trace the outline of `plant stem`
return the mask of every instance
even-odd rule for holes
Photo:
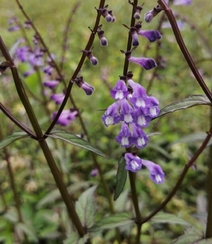
[[[162,7],[166,14],[172,27],[175,37],[180,48],[191,70],[202,89],[210,101],[212,102],[212,94],[205,83],[196,66],[184,42],[179,29],[175,18],[173,14],[171,9],[168,6],[164,0],[158,0],[159,5]]]
[[[175,186],[163,202],[148,216],[146,217],[142,220],[142,224],[146,222],[156,215],[159,211],[165,207],[166,205],[172,198],[175,194],[179,188],[185,177],[189,169],[197,159],[199,156],[203,151],[207,145],[212,136],[212,125],[205,139],[202,144],[199,148],[194,155],[185,166],[182,173]]]
[[[208,172],[207,187],[206,191],[207,190],[208,208],[208,212],[207,219],[206,230],[205,237],[207,238],[211,238],[212,236],[212,186],[211,188],[212,184],[212,147],[209,147],[208,164]],[[210,106],[210,123],[212,127],[212,109]]]
[[[18,215],[18,221],[21,222],[22,222],[22,217],[20,207],[20,202],[17,191],[15,182],[13,172],[11,167],[11,163],[9,159],[9,155],[7,150],[4,148],[5,159],[7,163],[7,167],[9,175],[9,176],[11,187],[13,194]]]

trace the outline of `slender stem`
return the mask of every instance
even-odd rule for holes
[[[136,7],[138,4],[138,0],[134,0],[134,2],[130,4],[134,5],[133,6],[131,16],[131,20],[130,27],[134,26],[135,24],[135,18],[133,16],[135,12]],[[128,71],[129,62],[127,58],[125,56],[125,59],[123,71],[123,75],[126,76]],[[132,39],[130,31],[128,34],[127,50],[127,51],[131,50],[131,47]]]
[[[4,148],[5,159],[7,163],[7,167],[9,175],[10,182],[12,190],[14,197],[16,207],[18,215],[18,221],[21,222],[22,222],[22,217],[21,213],[20,202],[17,191],[14,177],[13,172],[11,166],[10,160],[9,159],[9,155],[6,149]]]
[[[190,168],[197,159],[202,152],[204,150],[212,136],[212,125],[210,129],[210,130],[207,135],[201,146],[199,148],[194,155],[185,166],[182,173],[175,186],[163,202],[148,216],[146,217],[142,220],[142,224],[146,222],[156,215],[161,209],[163,209],[166,205],[172,198],[175,194],[179,188],[185,177],[189,168]]]
[[[41,140],[40,139],[39,144],[44,154],[47,161],[48,165],[57,184],[59,190],[67,207],[69,216],[72,220],[77,229],[79,234],[82,236],[85,234],[85,230],[84,230],[82,225],[77,214],[75,210],[75,207],[67,190],[62,180],[61,174],[60,173],[55,162],[51,152],[45,140]]]
[[[57,121],[65,106],[69,96],[70,95],[73,84],[73,80],[76,78],[80,71],[83,65],[86,55],[83,51],[82,54],[82,55],[77,67],[69,82],[68,86],[66,90],[66,94],[64,99],[59,109],[57,114],[49,127],[46,131],[44,137],[44,138],[48,137],[48,135],[51,131],[55,125]],[[97,11],[97,15],[95,24],[92,32],[91,32],[89,40],[84,50],[90,50],[93,44],[94,39],[99,25],[100,21],[101,14]],[[105,3],[105,0],[101,0],[99,6],[99,8],[103,8]]]
[[[42,138],[43,136],[42,132],[32,108],[24,89],[23,85],[18,75],[17,69],[16,68],[11,57],[7,50],[5,45],[1,37],[0,38],[0,48],[6,60],[9,61],[11,65],[11,69],[16,87],[17,90],[20,98],[24,106],[29,117],[31,123],[34,129],[37,136],[37,139],[44,154],[56,183],[68,210],[69,216],[72,221],[76,227],[79,234],[82,236],[86,233],[83,227],[75,210],[75,208],[70,196],[62,180],[62,178],[53,157],[51,152],[45,140]]]
[[[65,54],[67,49],[68,35],[70,32],[70,25],[72,21],[73,16],[76,12],[81,3],[82,2],[77,2],[71,10],[69,16],[67,20],[67,23],[65,27],[63,36],[62,51],[61,60],[59,65],[61,72],[63,68],[64,58],[65,60]]]
[[[207,190],[208,206],[208,210],[207,221],[205,237],[207,238],[211,238],[212,236],[212,186],[212,159],[212,147],[209,147],[208,164],[208,173],[207,186]],[[210,124],[212,127],[212,107],[210,107]]]
[[[191,70],[202,89],[210,101],[212,102],[212,94],[205,83],[196,66],[183,40],[179,29],[175,18],[173,14],[171,9],[168,6],[164,0],[158,0],[158,2],[160,5],[164,10],[168,18],[173,30],[175,37],[180,48]]]

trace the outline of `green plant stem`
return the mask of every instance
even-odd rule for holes
[[[212,102],[212,94],[205,83],[196,66],[185,44],[182,37],[179,29],[175,18],[173,14],[171,9],[168,6],[164,0],[158,0],[159,5],[162,7],[166,14],[172,27],[175,37],[180,48],[182,53],[184,56],[191,70],[202,89],[210,101]]]
[[[18,75],[18,74],[17,70],[9,53],[1,37],[0,38],[0,48],[6,60],[10,62],[11,66],[10,66],[17,91],[22,102],[25,108],[31,123],[34,129],[40,146],[44,154],[56,183],[68,210],[69,216],[72,221],[76,227],[78,232],[80,236],[82,236],[86,233],[83,227],[75,210],[73,203],[65,186],[62,180],[62,178],[53,157],[51,152],[45,140],[44,140],[42,132],[36,117],[26,94],[22,83]]]
[[[210,145],[209,149],[208,162],[208,170],[207,187],[206,191],[207,190],[208,208],[208,212],[207,219],[206,230],[205,237],[207,238],[211,238],[212,236],[212,148]],[[212,109],[210,106],[210,123],[212,127]]]
[[[128,172],[129,174],[130,185],[131,189],[132,199],[135,211],[136,217],[135,223],[137,224],[136,242],[136,243],[140,243],[141,228],[142,224],[142,219],[140,211],[138,202],[138,198],[136,188],[135,182],[136,178],[136,173],[134,173],[130,171]]]
[[[184,179],[187,173],[187,172],[191,166],[192,166],[199,156],[203,151],[207,145],[212,136],[212,125],[210,129],[207,133],[207,135],[205,139],[199,148],[194,155],[185,166],[181,175],[176,184],[172,190],[163,202],[148,216],[144,218],[143,217],[142,224],[148,221],[161,210],[163,209],[172,198],[180,187],[180,186]]]
[[[11,163],[9,159],[9,155],[7,150],[4,148],[5,159],[7,163],[7,167],[9,175],[9,176],[11,187],[13,194],[18,215],[18,221],[21,222],[23,221],[21,213],[20,202],[17,191],[14,177],[13,172],[11,167]]]

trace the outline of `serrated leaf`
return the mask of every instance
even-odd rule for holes
[[[116,177],[116,185],[114,197],[114,201],[118,198],[121,193],[122,192],[126,182],[127,176],[127,170],[125,168],[126,162],[125,164],[125,159],[122,157],[119,162],[118,165],[118,167]]]
[[[154,216],[151,220],[153,223],[164,223],[177,224],[189,226],[191,225],[190,223],[177,216],[176,215],[162,212],[159,212],[158,214]]]
[[[29,137],[27,133],[22,131],[18,132],[14,132],[13,134],[9,135],[2,140],[0,142],[0,150],[11,144],[13,142],[19,139],[20,139],[24,138]]]
[[[90,144],[90,143],[84,140],[76,135],[66,131],[62,130],[53,130],[48,136],[52,138],[59,139],[60,139],[69,143],[76,146],[86,149],[95,153],[103,157],[106,157],[106,155],[98,149]]]
[[[37,204],[36,207],[39,208],[44,206],[45,205],[54,203],[54,202],[60,198],[61,198],[61,194],[59,190],[58,189],[54,189],[56,190],[53,190],[49,193],[44,196]],[[67,188],[68,192],[70,195],[74,193],[79,191],[81,188],[85,188],[89,187],[89,183],[90,184],[87,180],[87,182],[78,182],[75,184],[73,184]]]
[[[34,233],[32,228],[30,228],[27,224],[19,222],[20,223],[17,223],[16,227],[18,230],[19,231],[20,231],[26,234],[29,240],[36,242],[38,241],[38,240],[35,233]]]
[[[97,186],[93,186],[82,193],[76,203],[76,211],[80,219],[83,226],[89,228],[87,227],[91,227],[94,223],[95,219],[95,210],[94,191],[96,190]]]
[[[193,227],[190,228],[185,230],[183,235],[178,238],[176,239],[178,240],[173,241],[172,244],[180,244],[197,243],[201,243],[198,241],[202,240],[203,236],[203,233],[199,230]]]
[[[80,237],[78,233],[73,232],[73,233],[70,234],[64,242],[63,240],[63,244],[85,244],[89,238],[89,235],[87,234],[82,237]]]
[[[212,104],[209,100],[205,95],[192,95],[184,99],[173,103],[167,106],[162,109],[161,110],[158,116],[159,117],[165,115],[165,114],[175,112],[175,111],[184,109],[195,106],[202,105],[207,105],[212,106]]]
[[[113,216],[106,217],[96,223],[95,225],[88,229],[88,232],[95,232],[100,231],[106,229],[111,229],[125,225],[134,223],[133,216],[129,213],[119,213],[112,215]]]

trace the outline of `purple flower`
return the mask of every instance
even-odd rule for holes
[[[131,153],[126,153],[124,157],[125,157],[126,163],[125,169],[133,172],[136,172],[141,169],[142,165],[142,160],[137,156],[135,156]]]
[[[51,95],[51,100],[54,100],[57,105],[61,104],[63,101],[65,97],[65,94],[63,93],[59,94],[55,94]]]
[[[147,108],[146,115],[151,117],[152,118],[153,118],[157,117],[160,111],[159,106],[158,108],[159,103],[157,99],[156,98],[152,96],[148,96],[146,101],[147,105]]]
[[[138,148],[142,148],[146,146],[148,141],[148,137],[147,136],[144,132],[140,127],[133,123],[132,126],[132,143]]]
[[[120,122],[120,117],[118,113],[120,105],[120,102],[118,101],[109,106],[102,117],[103,123],[104,121],[105,126],[117,124]]]
[[[35,73],[35,70],[33,69],[29,69],[31,70],[26,71],[23,75],[25,78],[29,76],[34,73]]]
[[[139,30],[138,32],[138,36],[139,35],[146,37],[150,42],[153,42],[157,40],[162,38],[162,36],[159,31],[155,30]]]
[[[155,61],[151,58],[139,57],[134,57],[130,56],[129,58],[128,56],[128,60],[131,62],[138,64],[144,68],[145,70],[149,70],[156,67],[157,65]]]
[[[105,37],[101,37],[100,40],[101,47],[102,46],[107,46],[108,45],[108,41]]]
[[[192,2],[192,0],[174,0],[173,4],[176,5],[190,5]]]
[[[60,116],[57,121],[57,125],[58,124],[62,126],[67,126],[70,122],[74,120],[78,114],[78,111],[75,109],[71,109],[69,110],[63,110]],[[54,113],[52,118],[54,119],[57,114],[57,112]]]
[[[50,75],[48,76],[52,75],[53,69],[53,67],[52,66],[48,64],[48,65],[43,68],[43,71],[44,73]]]
[[[120,112],[120,120],[123,121],[128,124],[133,122],[133,109],[126,99],[122,100],[120,100],[121,107]]]
[[[128,89],[125,82],[122,80],[118,80],[118,81],[115,86],[110,92],[112,97],[117,100],[120,100],[126,98],[129,92],[128,93]]]
[[[92,52],[92,50],[82,50],[82,52],[86,54],[86,55],[90,61],[92,65],[97,65],[98,63],[98,59],[95,57],[94,56]]]
[[[29,56],[29,61],[32,66],[43,66],[44,64],[43,56],[44,52],[39,48],[35,48],[35,49]]]
[[[29,56],[30,52],[30,48],[27,46],[22,46],[24,47],[17,48],[15,53],[17,58],[22,62],[24,62],[28,61]]]
[[[121,129],[117,137],[116,136],[116,140],[120,145],[121,143],[122,147],[126,147],[126,148],[130,147],[132,143],[131,142],[131,133],[127,124],[123,122],[122,125]]]
[[[54,89],[59,83],[59,81],[57,80],[49,80],[51,81],[46,81],[42,84],[45,86],[51,89]]]
[[[90,173],[90,176],[94,177],[98,175],[99,172],[97,168],[93,169]]]
[[[158,165],[150,161],[146,160],[142,160],[142,164],[149,170],[150,174],[150,179],[156,183],[156,184],[160,184],[164,182],[164,179],[165,175],[161,167]]]
[[[152,118],[150,116],[146,116],[143,111],[142,109],[136,109],[134,112],[133,119],[134,117],[134,121],[133,121],[136,125],[141,127],[144,128],[148,126],[150,121],[151,121]]]

